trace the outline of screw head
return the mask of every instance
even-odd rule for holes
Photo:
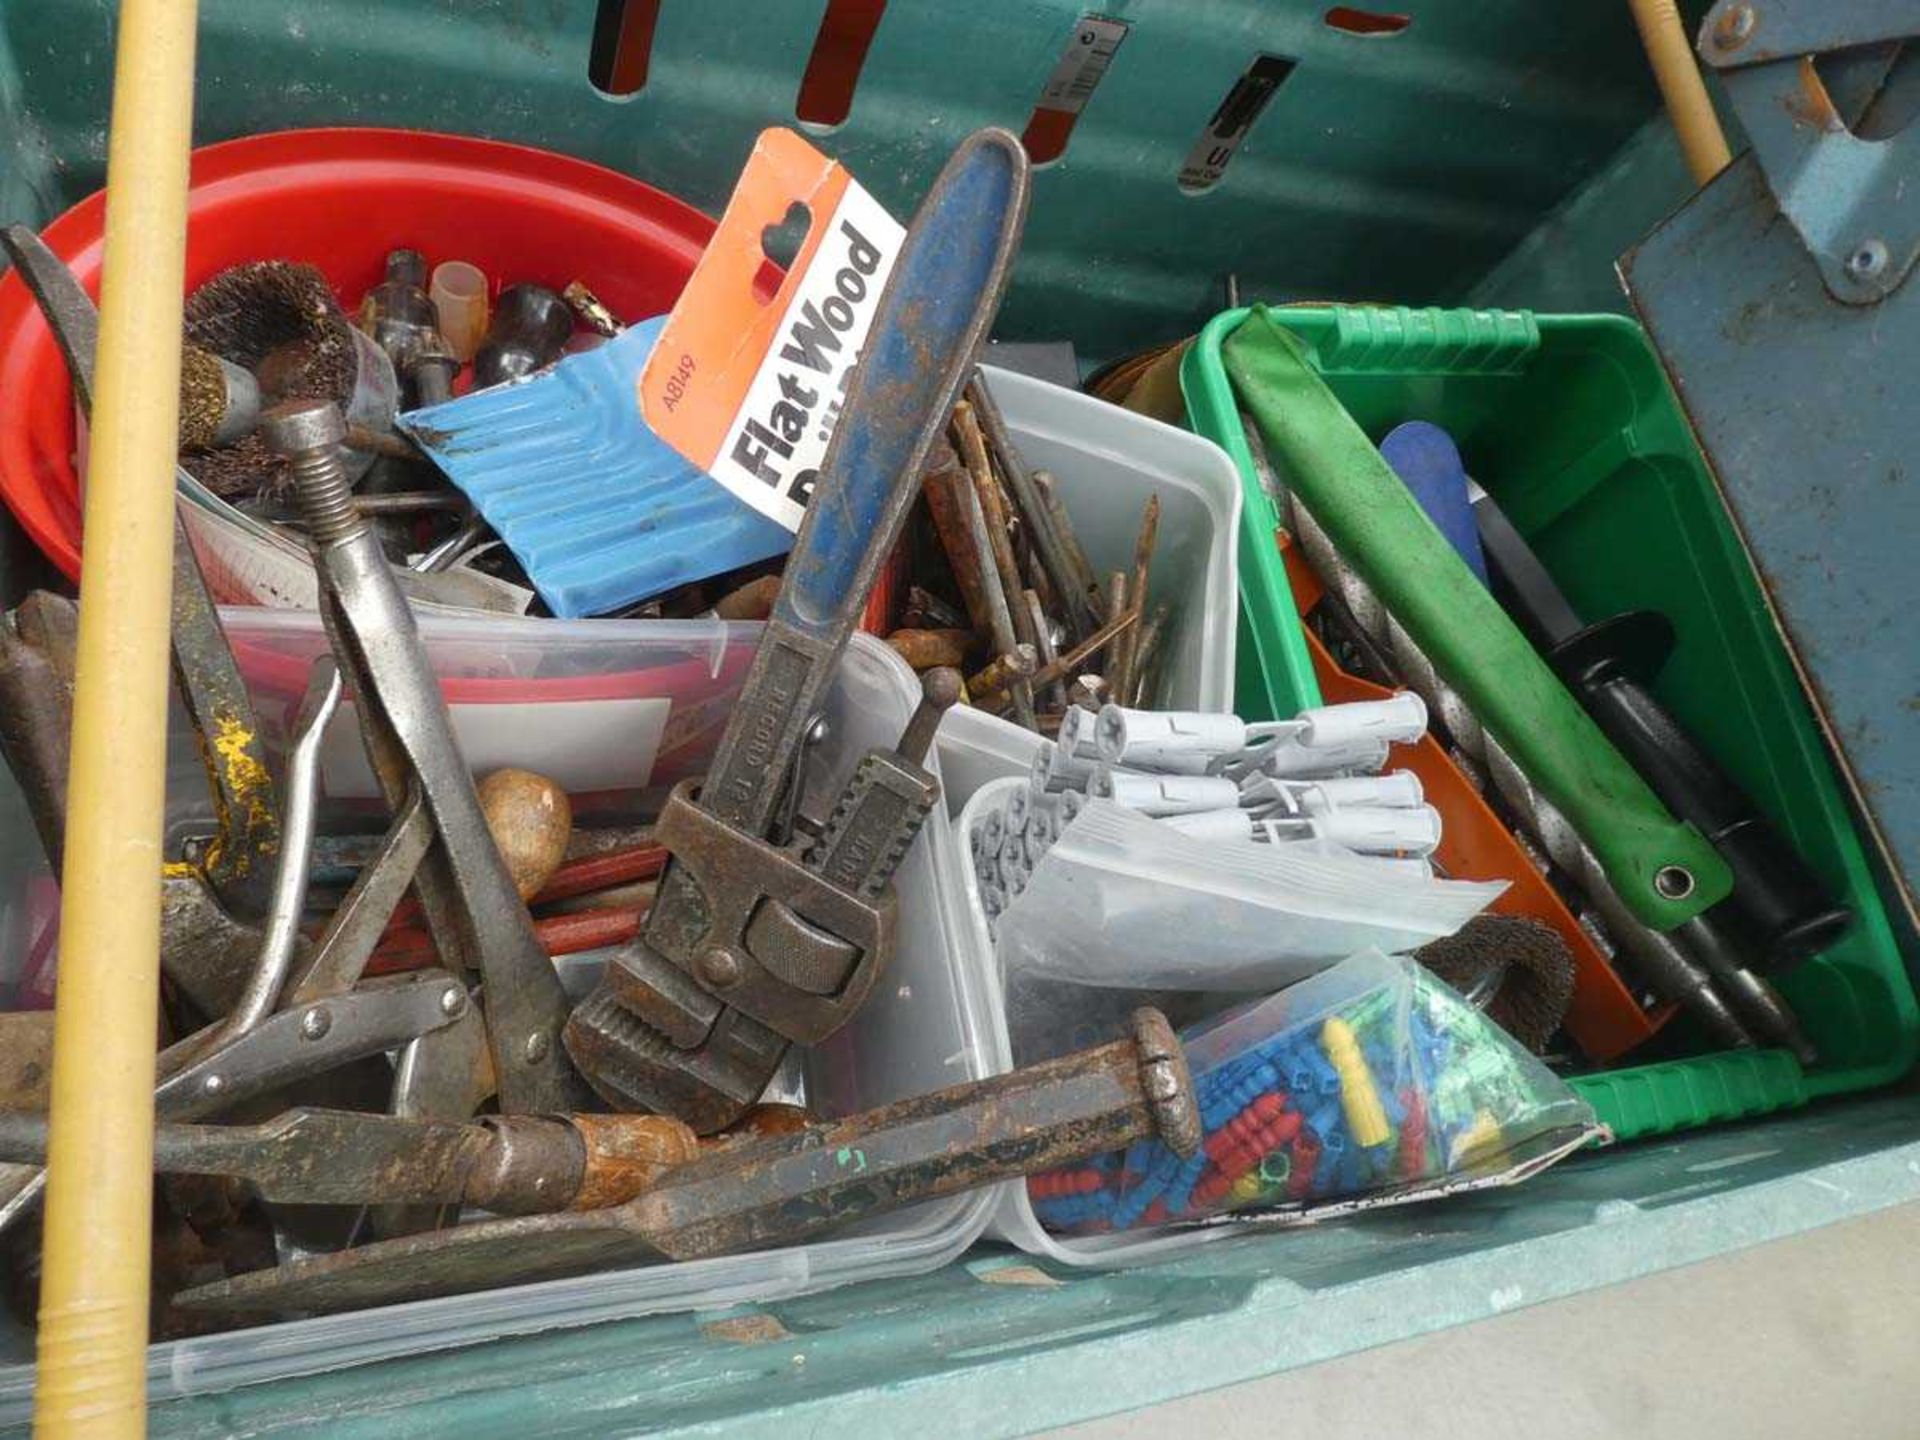
[[[738,957],[724,946],[714,946],[701,953],[695,962],[700,978],[713,988],[726,989],[737,983],[741,977],[741,966]]]
[[[1869,239],[1856,247],[1845,261],[1844,268],[1849,276],[1859,282],[1871,279],[1884,270],[1889,260],[1889,253],[1886,244],[1878,239]]]
[[[1745,44],[1756,28],[1757,17],[1751,5],[1743,4],[1731,7],[1721,14],[1711,35],[1716,48],[1723,50],[1734,50]]]
[[[308,1010],[301,1018],[299,1029],[303,1038],[309,1040],[317,1040],[325,1036],[331,1028],[331,1013],[323,1006],[315,1006]]]
[[[307,451],[333,449],[345,439],[347,428],[338,406],[329,400],[286,400],[266,410],[260,418],[261,435],[277,453],[288,456]]]
[[[538,1064],[546,1058],[549,1052],[550,1042],[548,1035],[543,1031],[537,1031],[528,1035],[523,1046],[523,1058],[527,1064]]]
[[[466,997],[463,989],[457,985],[449,985],[439,996],[439,1007],[442,1013],[450,1017],[458,1015],[465,1007]]]
[[[210,1096],[220,1094],[226,1087],[226,1081],[223,1075],[216,1073],[205,1075],[200,1086],[202,1093]]]
[[[1669,865],[1661,868],[1654,876],[1654,888],[1664,898],[1675,901],[1684,899],[1692,893],[1695,887],[1695,879],[1690,871],[1681,866]]]

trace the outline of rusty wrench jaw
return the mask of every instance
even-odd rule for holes
[[[604,983],[573,1013],[564,1035],[570,1051],[597,1091],[615,1107],[674,1114],[705,1134],[726,1127],[758,1099],[791,1043],[817,1044],[843,1026],[863,1004],[891,955],[898,906],[890,882],[940,795],[937,781],[922,766],[942,714],[958,699],[960,676],[937,668],[923,677],[923,697],[896,750],[873,749],[862,757],[817,836],[802,845],[779,846],[744,833],[697,804],[691,783],[675,787],[654,831],[701,901],[684,919],[629,946],[609,966]]]

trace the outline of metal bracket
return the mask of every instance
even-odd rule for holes
[[[1852,129],[1814,63],[1817,56],[1869,46],[1895,44],[1920,34],[1920,5],[1914,0],[1758,0],[1719,0],[1703,22],[1698,47],[1702,60],[1718,72],[1779,208],[1808,249],[1830,294],[1843,304],[1877,304],[1901,285],[1920,257],[1920,134],[1911,126],[1891,137],[1866,139]]]

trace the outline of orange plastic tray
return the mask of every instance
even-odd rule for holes
[[[1443,816],[1443,837],[1433,859],[1450,877],[1479,880],[1505,879],[1510,886],[1491,908],[1494,912],[1532,917],[1549,925],[1568,943],[1575,961],[1575,991],[1564,1029],[1587,1057],[1597,1062],[1611,1061],[1647,1041],[1675,1012],[1670,1004],[1646,1012],[1477,790],[1431,734],[1412,745],[1393,746],[1392,763],[1417,775],[1429,801]],[[1384,698],[1393,692],[1340,669],[1309,626],[1304,629],[1311,660],[1325,700],[1336,703]],[[1293,594],[1303,615],[1309,614],[1323,595],[1323,586],[1299,552],[1283,536],[1279,538]]]

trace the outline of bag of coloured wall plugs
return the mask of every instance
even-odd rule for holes
[[[1349,959],[1294,987],[1190,1027],[1182,1036],[1202,1119],[1203,1145],[1184,1161],[1156,1140],[1084,1164],[1033,1176],[1028,1183],[1034,1213],[1051,1230],[1084,1234],[1186,1222],[1301,1223],[1373,1207],[1518,1182],[1607,1133],[1585,1100],[1416,961],[1372,951]]]

